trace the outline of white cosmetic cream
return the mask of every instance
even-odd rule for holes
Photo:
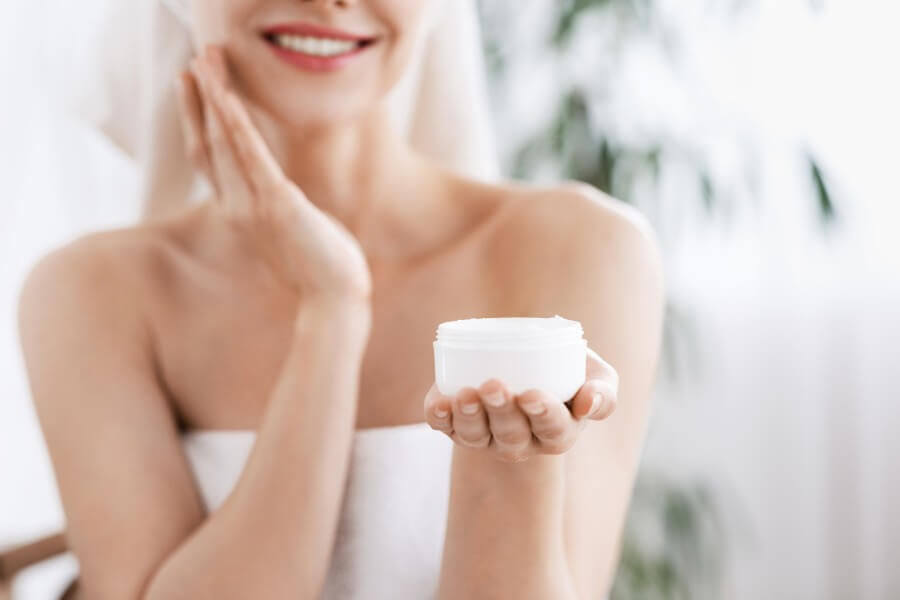
[[[557,315],[551,318],[480,318],[446,322],[439,325],[434,343],[435,379],[439,392],[453,397],[463,387],[477,388],[488,379],[496,378],[506,383],[513,394],[519,394],[530,389],[541,389],[563,402],[570,400],[585,382],[587,341],[583,337],[583,329],[579,322],[565,319]]]

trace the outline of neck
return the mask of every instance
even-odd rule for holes
[[[420,189],[431,171],[424,160],[397,134],[386,110],[378,108],[356,119],[327,124],[299,127],[286,127],[260,114],[257,120],[266,139],[286,174],[306,195],[312,203],[338,220],[359,238],[367,227],[414,212],[410,192]]]

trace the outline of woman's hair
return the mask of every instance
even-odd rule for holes
[[[139,164],[141,177],[140,188],[144,216],[155,217],[200,196],[202,185],[185,152],[178,117],[174,86],[177,74],[186,67],[193,50],[187,0],[133,0],[111,3],[93,65],[98,65],[82,92],[76,95],[76,111],[100,130],[115,145]],[[500,176],[490,117],[479,28],[474,0],[432,0],[435,9],[418,51],[403,80],[393,89],[390,104],[395,124],[418,151],[452,169],[472,177],[489,180]]]

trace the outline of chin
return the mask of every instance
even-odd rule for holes
[[[293,127],[317,127],[355,121],[371,113],[377,100],[367,100],[359,90],[343,94],[311,93],[307,90],[288,90],[282,87],[277,90],[264,89],[256,91],[248,90],[248,99],[277,123]]]

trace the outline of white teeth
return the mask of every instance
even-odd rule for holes
[[[317,56],[334,56],[347,53],[356,48],[357,43],[353,41],[313,37],[284,34],[280,34],[274,37],[274,42],[280,46],[300,53]]]

